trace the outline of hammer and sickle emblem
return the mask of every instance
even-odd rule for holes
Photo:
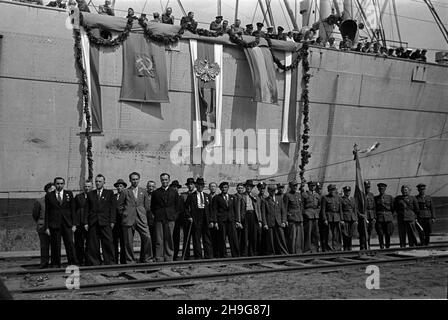
[[[150,77],[154,78],[155,76],[155,70],[153,61],[152,57],[151,57],[144,55],[137,55],[136,57],[135,64],[138,76],[145,77]]]

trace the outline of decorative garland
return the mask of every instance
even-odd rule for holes
[[[301,190],[303,191],[304,186],[306,181],[304,177],[305,168],[311,158],[311,154],[308,150],[310,146],[308,143],[310,138],[309,134],[310,130],[309,121],[309,84],[311,76],[309,72],[310,68],[308,58],[309,53],[308,50],[308,46],[305,42],[301,50],[303,74],[302,72],[302,92],[301,96],[303,103],[303,108],[302,112],[303,116],[303,124],[304,128],[303,133],[301,137],[302,141],[301,159],[301,163],[299,166],[300,171],[299,174],[301,182]]]
[[[230,32],[229,36],[229,40],[240,47],[245,48],[253,48],[259,45],[260,37],[259,35],[256,36],[254,41],[250,42],[247,42],[241,39],[234,34]]]
[[[88,166],[88,180],[93,181],[93,165],[92,142],[91,134],[92,128],[92,124],[90,111],[89,106],[89,91],[87,83],[87,76],[86,71],[83,65],[82,57],[81,38],[81,34],[79,29],[74,28],[75,46],[74,44],[75,52],[76,63],[81,73],[81,84],[82,92],[83,110],[85,114],[86,120],[86,128],[85,132],[87,143],[87,150],[86,150]]]
[[[161,35],[155,35],[152,31],[147,28],[147,23],[141,18],[139,18],[138,23],[139,21],[139,25],[143,28],[143,32],[144,36],[147,40],[151,40],[157,42],[162,42],[165,44],[173,44],[177,42],[181,39],[183,34],[185,30],[185,26],[183,24],[177,34],[173,36]]]
[[[275,64],[276,64],[278,68],[284,71],[288,71],[296,69],[298,66],[303,54],[303,48],[305,45],[300,49],[299,50],[299,54],[289,66],[284,65],[275,55],[272,47],[272,43],[270,38],[265,38],[268,43],[269,48]],[[306,51],[308,47],[306,47],[305,51]]]
[[[124,31],[120,33],[117,37],[111,40],[100,37],[95,36],[92,31],[91,28],[84,23],[83,16],[81,12],[79,12],[80,25],[84,28],[88,36],[90,42],[98,46],[113,47],[120,45],[127,39],[132,28],[134,19],[131,17],[128,18]]]

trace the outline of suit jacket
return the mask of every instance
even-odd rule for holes
[[[122,208],[123,206],[122,225],[125,226],[133,226],[135,223],[138,215],[140,220],[145,224],[147,224],[147,213],[150,209],[150,201],[147,194],[146,190],[142,188],[138,187],[137,194],[137,198],[135,198],[134,193],[131,187],[123,190],[123,201]]]
[[[341,199],[342,205],[342,220],[345,221],[358,221],[357,212],[358,212],[355,201],[353,197],[348,198],[348,197],[343,196]]]
[[[283,223],[287,223],[287,216],[286,211],[282,197],[282,196],[275,195],[274,199],[269,196],[263,200],[262,207],[262,214],[263,226],[267,225],[270,229],[276,225],[280,226]]]
[[[84,223],[84,211],[86,203],[86,197],[85,193],[81,193],[75,196],[75,213],[73,217],[73,224],[77,226],[79,226]]]
[[[116,211],[117,203],[116,198],[112,190],[103,189],[100,199],[98,199],[97,190],[90,191],[87,195],[84,218],[84,224],[91,226],[97,223],[101,226],[106,226],[112,223],[116,224]]]
[[[114,195],[116,203],[116,224],[122,225],[122,221],[124,209],[124,199],[125,197],[123,192],[120,194],[116,193]]]
[[[244,221],[246,213],[247,199],[246,192],[242,195],[237,197],[238,202],[236,206],[236,211],[237,219],[239,219],[239,221]],[[252,208],[253,206],[256,215],[257,221],[258,222],[262,222],[261,209],[261,199],[256,196],[249,194],[252,204]]]
[[[196,191],[189,195],[186,201],[185,206],[185,212],[187,218],[193,218],[193,223],[197,226],[202,226],[203,220],[203,214],[205,214],[205,219],[207,226],[211,221],[211,203],[209,195],[203,192],[204,198],[204,211],[199,210],[198,205],[198,192]]]
[[[73,216],[75,212],[75,204],[74,197],[72,192],[64,189],[63,193],[62,202],[60,205],[56,196],[56,191],[46,194],[45,199],[45,214],[44,225],[45,229],[49,228],[59,229],[63,224],[67,227],[72,227],[73,223]]]
[[[175,221],[180,213],[180,197],[178,193],[177,189],[172,188],[168,188],[165,191],[161,186],[152,193],[150,209],[154,216],[155,221]]]
[[[228,195],[228,204],[222,194],[217,194],[219,195],[214,196],[212,202],[212,212],[211,216],[214,223],[219,222],[226,222],[228,221],[235,222],[239,221],[237,219],[235,207],[237,203],[236,198],[232,195]]]
[[[45,212],[45,196],[41,198],[36,200],[34,203],[32,215],[34,220],[37,223],[36,228],[37,232],[44,232],[45,230],[44,226]]]

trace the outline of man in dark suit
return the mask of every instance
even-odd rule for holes
[[[76,226],[73,225],[73,216],[75,212],[75,203],[72,191],[64,190],[65,180],[61,177],[56,177],[54,180],[56,190],[45,195],[45,217],[44,222],[46,233],[50,236],[51,250],[51,265],[54,267],[61,268],[61,237],[63,239],[69,265],[77,265],[78,263],[75,253],[73,238],[73,232],[76,231]]]
[[[140,173],[134,172],[129,175],[131,186],[123,191],[124,192],[123,207],[124,206],[122,224],[126,250],[126,263],[130,263],[134,262],[134,255],[133,246],[135,230],[139,233],[141,241],[140,260],[141,263],[151,262],[153,254],[151,240],[147,220],[147,215],[150,208],[150,202],[145,189],[138,187],[140,180]]]
[[[282,196],[276,195],[277,186],[271,183],[268,187],[268,197],[263,199],[262,210],[263,228],[267,231],[265,232],[266,242],[266,254],[270,255],[275,254],[288,254],[284,230],[287,225],[287,216],[285,207],[283,202]]]
[[[86,260],[86,244],[87,232],[84,227],[84,211],[86,203],[88,191],[89,193],[92,189],[92,181],[86,181],[83,188],[83,192],[75,196],[75,214],[73,218],[73,223],[76,227],[76,230],[74,234],[74,240],[76,255],[79,262],[81,266],[85,264]]]
[[[187,221],[186,214],[186,201],[189,195],[195,191],[195,183],[194,178],[188,178],[186,184],[188,191],[180,194],[179,203],[179,207],[180,213],[177,218],[175,224],[173,233],[174,249],[174,260],[177,261],[180,245],[180,234],[181,228],[183,235],[183,246],[182,257],[188,260],[190,256],[190,243],[189,238],[187,244],[187,239],[190,226],[190,221]],[[178,180],[174,180],[172,185],[179,185],[177,184],[174,183]]]
[[[195,183],[196,187],[196,191],[189,195],[186,202],[186,211],[187,219],[191,220],[192,226],[191,235],[193,242],[194,259],[202,259],[201,238],[204,252],[205,259],[209,259],[213,257],[213,253],[211,240],[210,225],[211,204],[209,195],[203,192],[205,183],[203,178],[197,178]]]
[[[149,210],[147,213],[148,228],[149,228],[151,238],[152,248],[153,255],[155,255],[156,249],[156,240],[155,226],[154,217],[153,213]],[[146,189],[149,201],[149,209],[151,202],[152,194],[156,188],[156,182],[151,180],[147,182]]]
[[[163,173],[160,175],[161,187],[155,190],[152,195],[151,202],[151,211],[154,215],[157,241],[156,246],[156,261],[164,261],[168,262],[173,260],[174,245],[173,242],[173,233],[175,221],[179,213],[179,196],[177,188],[169,188],[170,177],[168,173]]]
[[[234,194],[235,202],[236,226],[236,230],[239,249],[241,256],[247,256],[247,240],[246,242],[247,235],[247,231],[243,223],[245,218],[245,211],[241,210],[241,208],[243,201],[243,195],[245,191],[244,184],[239,182],[236,187],[237,193]]]
[[[212,212],[211,217],[213,223],[217,223],[219,235],[218,236],[218,257],[223,258],[227,257],[226,238],[228,238],[232,257],[239,257],[239,249],[236,228],[237,217],[235,212],[236,200],[233,195],[228,195],[229,183],[227,182],[221,182],[219,186],[221,193],[213,198],[212,203]]]
[[[113,244],[112,229],[116,221],[116,199],[112,190],[104,189],[105,179],[104,175],[98,174],[95,179],[95,183],[96,189],[88,193],[85,209],[84,220],[84,225],[85,229],[88,233],[87,238],[88,247],[87,254],[87,265],[100,265],[102,261],[101,259],[100,246],[101,245],[103,256],[103,264],[108,265],[113,264],[115,261]]]
[[[219,242],[219,234],[217,229],[218,227],[217,223],[210,221],[209,228],[210,228],[212,247],[213,254],[213,258],[219,258],[218,254],[219,248],[218,244]],[[210,203],[212,203],[214,197],[218,194],[217,191],[218,187],[217,183],[213,182],[210,182],[208,187],[209,187],[209,194]]]
[[[122,179],[118,179],[114,186],[118,192],[114,195],[117,203],[116,208],[116,222],[112,230],[114,250],[115,263],[126,264],[126,252],[124,238],[123,234],[122,219],[124,208],[123,204],[124,198],[124,191],[127,186],[126,182]]]
[[[39,238],[40,244],[40,254],[41,252],[40,261],[41,261],[40,266],[41,269],[47,268],[49,264],[50,254],[50,237],[46,232],[44,224],[45,214],[45,196],[36,200],[34,204],[32,216],[37,225],[36,226]],[[45,194],[52,193],[55,189],[54,184],[52,182],[45,184],[44,188]]]

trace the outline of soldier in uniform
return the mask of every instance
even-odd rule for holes
[[[172,14],[172,9],[171,7],[167,7],[165,13],[162,14],[162,20],[161,18],[162,23],[167,24],[174,24],[174,16]]]
[[[363,214],[358,213],[359,216],[358,227],[360,246],[360,250],[365,250],[369,247],[370,249],[370,241],[371,233],[375,224],[375,202],[374,195],[370,192],[370,188],[371,184],[369,180],[364,181],[365,193],[365,197],[366,201],[365,206],[366,212]]]
[[[276,35],[274,33],[274,28],[272,27],[268,27],[267,29],[266,38],[275,39],[276,39]]]
[[[264,27],[263,23],[259,22],[257,24],[256,22],[257,28],[258,29],[254,31],[253,30],[252,35],[256,37],[258,36],[259,37],[264,37],[262,38],[266,37],[266,35],[264,31],[262,31],[263,25]]]
[[[342,223],[343,235],[343,243],[344,251],[352,251],[352,239],[356,231],[358,224],[358,212],[354,198],[350,196],[351,190],[351,186],[345,186],[343,189],[344,194],[341,199],[342,203],[342,217],[343,225]]]
[[[404,184],[401,188],[402,195],[396,196],[394,206],[396,210],[397,214],[397,220],[401,220],[403,224],[404,233],[403,237],[405,241],[406,234],[408,239],[409,245],[411,247],[417,246],[417,235],[416,224],[417,218],[419,214],[419,205],[417,199],[413,196],[410,195],[410,188]],[[407,244],[404,242],[403,248]]]
[[[253,31],[253,24],[248,24],[247,23],[246,28],[244,31],[244,35],[252,35]]]
[[[182,17],[180,24],[182,26],[186,29],[190,31],[195,32],[197,28],[198,23],[194,20],[194,13],[190,11],[187,16]]]
[[[277,29],[277,35],[276,39],[281,40],[286,40],[286,34],[283,33],[284,29],[282,26],[278,26]]]
[[[328,233],[324,236],[322,246],[325,252],[326,250],[334,251],[340,251],[342,246],[341,241],[341,224],[342,210],[341,199],[334,184],[330,184],[327,189],[328,189],[328,195],[322,197],[321,204],[321,219],[324,225],[328,226]]]
[[[290,189],[288,193],[284,194],[283,199],[281,195],[277,195],[282,200],[286,211],[287,221],[287,245],[289,253],[294,254],[303,252],[303,215],[303,203],[301,194],[298,191],[298,182],[294,180],[289,182],[289,187]]]
[[[303,214],[304,236],[304,252],[318,252],[319,244],[319,231],[318,224],[320,208],[320,196],[315,190],[316,186],[316,182],[308,181],[308,191],[304,192],[302,195],[304,210]]]
[[[222,22],[223,18],[220,14],[219,16],[216,16],[215,21],[212,21],[210,25],[210,30],[218,32],[222,32]]]
[[[378,183],[377,185],[379,193],[380,194],[374,197],[375,207],[375,219],[376,221],[375,228],[378,235],[379,243],[381,249],[390,247],[390,238],[392,235],[394,230],[393,221],[394,203],[394,199],[391,195],[387,195],[386,193],[387,184],[383,183]],[[400,247],[401,245],[401,239],[400,241]]]
[[[262,212],[263,228],[265,229],[266,245],[266,255],[279,254],[288,254],[284,231],[284,229],[287,225],[286,209],[280,196],[275,195],[277,188],[275,184],[270,184],[268,187],[268,197],[263,200],[262,207]]]
[[[431,197],[425,194],[426,189],[426,185],[422,183],[417,185],[418,193],[419,193],[416,197],[418,202],[419,208],[418,221],[423,230],[419,232],[421,245],[428,246],[430,242],[430,235],[432,231],[432,223],[434,223],[436,218],[435,215],[433,203]]]

